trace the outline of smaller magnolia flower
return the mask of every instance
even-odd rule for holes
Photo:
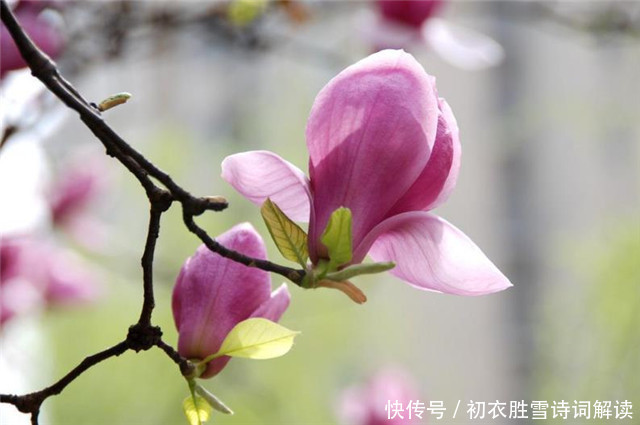
[[[246,266],[223,257],[209,250],[205,245],[201,245],[193,256],[186,260],[177,279],[173,292],[172,305],[174,321],[179,334],[178,351],[185,358],[201,360],[217,352],[226,336],[236,324],[252,317],[262,317],[277,322],[289,304],[291,298],[285,283],[271,293],[270,275],[266,271]],[[266,259],[266,248],[260,236],[250,224],[244,223],[235,226],[215,239],[227,248],[255,258]],[[225,355],[211,361],[199,378],[210,378],[219,373],[231,358]]]
[[[44,2],[23,1],[18,3],[14,10],[15,15],[17,20],[28,35],[41,50],[53,58],[55,58],[61,53],[64,44],[62,36],[57,27],[46,19],[41,14],[43,8]],[[4,24],[0,27],[0,77],[4,77],[7,72],[25,67],[26,65],[12,38]]]
[[[345,424],[354,425],[403,425],[423,423],[416,415],[414,411],[408,412],[416,402],[425,402],[420,400],[412,380],[402,371],[395,369],[384,369],[373,376],[363,385],[350,387],[343,392],[339,407],[339,414]]]
[[[377,11],[377,16],[370,16],[361,26],[367,39],[379,50],[387,48],[408,48],[413,45],[424,44],[434,51],[445,60],[458,67],[471,70],[484,68],[496,65],[502,61],[504,54],[502,47],[495,41],[487,36],[467,28],[460,27],[437,17],[446,2],[445,0],[376,0],[375,4]]]

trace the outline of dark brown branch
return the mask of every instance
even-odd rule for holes
[[[156,342],[156,346],[163,350],[180,368],[181,372],[183,376],[189,376],[193,373],[194,368],[193,364],[183,357],[172,347],[161,340]]]
[[[37,419],[40,408],[45,399],[51,396],[61,393],[68,385],[85,371],[95,365],[111,357],[120,355],[129,349],[128,342],[124,341],[112,347],[98,353],[85,358],[82,362],[68,373],[56,383],[42,390],[21,396],[0,394],[0,402],[14,404],[19,411],[31,414],[32,418],[32,423],[37,423]]]
[[[235,251],[228,249],[220,244],[195,223],[193,216],[189,214],[187,210],[183,210],[183,219],[185,224],[190,231],[199,237],[206,246],[211,250],[225,257],[250,267],[254,267],[279,274],[285,277],[300,286],[305,275],[305,271],[301,269],[299,270],[283,266],[264,260],[249,257]]]
[[[143,255],[141,259],[141,264],[143,271],[143,284],[144,294],[142,310],[138,323],[144,326],[151,326],[151,314],[155,306],[153,286],[153,264],[156,242],[159,235],[160,221],[162,213],[167,210],[171,203],[171,197],[167,192],[159,191],[157,197],[151,201],[150,218],[146,242]]]

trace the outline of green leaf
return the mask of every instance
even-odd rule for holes
[[[329,270],[334,270],[341,265],[349,262],[352,258],[352,219],[351,212],[348,208],[340,207],[333,212],[330,218],[321,238],[322,243],[327,247],[330,262],[329,265]]]
[[[298,263],[305,268],[308,257],[307,235],[299,226],[283,213],[279,207],[268,198],[263,204],[261,208],[261,213],[267,227],[278,249],[285,258]]]
[[[366,274],[374,274],[384,272],[394,268],[396,264],[393,262],[381,262],[377,263],[356,264],[349,266],[341,270],[331,273],[326,274],[325,279],[338,282],[347,280],[353,277]]]
[[[195,386],[195,390],[197,394],[203,397],[213,409],[225,414],[234,414],[234,412],[219,399],[205,388],[196,383]]]
[[[212,409],[205,399],[198,395],[194,395],[186,398],[183,402],[183,410],[190,425],[200,425],[208,420],[211,415]]]
[[[292,331],[272,321],[262,318],[251,318],[237,324],[229,333],[223,342],[219,351],[215,354],[205,359],[207,361],[223,356],[241,357],[255,359],[266,359],[278,357],[287,353],[292,347],[294,337],[300,332]]]

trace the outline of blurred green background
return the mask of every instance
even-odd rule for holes
[[[452,410],[457,401],[566,400],[630,400],[637,411],[640,400],[640,125],[640,42],[625,36],[604,37],[537,17],[526,4],[453,2],[442,13],[442,18],[492,35],[506,50],[503,64],[477,72],[455,68],[421,44],[407,47],[437,80],[439,93],[451,105],[461,130],[464,157],[457,187],[448,203],[436,211],[468,234],[513,282],[514,287],[496,295],[468,298],[417,291],[389,275],[357,278],[369,301],[360,307],[335,290],[303,290],[289,284],[293,302],[280,323],[301,333],[289,355],[266,361],[234,359],[220,375],[204,384],[237,412],[233,417],[214,414],[211,424],[339,424],[340,392],[390,365],[403,369],[413,378],[424,401],[441,400]],[[231,153],[256,149],[271,149],[306,171],[305,123],[316,93],[340,70],[373,51],[359,31],[359,17],[372,6],[365,2],[306,3],[312,18],[298,25],[277,14],[266,17],[254,31],[269,42],[267,47],[252,47],[212,36],[200,27],[151,32],[129,40],[128,50],[116,60],[95,64],[78,73],[73,82],[88,99],[101,99],[115,92],[128,91],[135,97],[128,103],[104,114],[108,122],[128,141],[195,195],[223,195],[231,202],[228,211],[200,216],[197,221],[214,237],[241,221],[251,221],[268,243],[270,260],[282,263],[256,208],[220,179],[220,161]],[[56,380],[86,357],[123,339],[129,325],[137,320],[142,298],[140,261],[147,224],[147,205],[141,187],[117,162],[104,157],[111,184],[91,209],[107,226],[106,250],[85,255],[101,269],[105,295],[89,307],[50,311],[12,321],[1,336],[3,361],[12,375],[2,383],[2,393],[36,390]],[[180,405],[188,390],[176,366],[159,349],[137,354],[130,352],[97,365],[43,405],[42,424],[186,424]],[[163,217],[155,264],[156,306],[152,320],[163,328],[165,342],[177,344],[170,308],[171,289],[183,261],[195,251],[199,241],[184,228],[176,205]],[[55,169],[73,150],[92,146],[101,155],[97,142],[71,112],[61,128],[43,143]],[[520,423],[515,420],[473,420],[462,414],[437,423]],[[24,423],[9,413],[11,406],[2,406],[3,424]],[[184,2],[179,8],[199,7],[201,3]],[[274,288],[283,280],[273,275]]]

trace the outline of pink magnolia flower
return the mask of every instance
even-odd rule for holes
[[[354,425],[401,425],[416,424],[426,422],[416,415],[417,410],[419,414],[421,409],[413,409],[416,402],[426,403],[424,399],[420,400],[414,384],[406,374],[396,369],[386,369],[375,374],[363,385],[354,386],[345,390],[341,396],[339,412],[345,424]],[[422,409],[422,414],[427,413]]]
[[[446,0],[376,0],[375,4],[378,15],[370,16],[361,23],[361,28],[367,38],[377,49],[386,48],[408,48],[419,45],[424,45],[438,54],[441,58],[458,67],[472,70],[481,69],[499,64],[504,56],[503,49],[496,41],[485,35],[467,28],[453,24],[437,16],[445,4]]]
[[[390,272],[417,288],[462,295],[479,295],[499,291],[511,286],[509,281],[468,237],[448,222],[428,212],[443,203],[454,188],[460,163],[460,145],[456,121],[447,103],[437,96],[435,81],[411,55],[399,50],[385,50],[372,55],[347,68],[329,82],[318,95],[312,108],[306,130],[310,179],[294,166],[273,153],[265,151],[246,152],[229,156],[222,162],[222,177],[252,202],[260,204],[269,198],[295,221],[309,220],[309,253],[313,264],[327,257],[327,249],[319,240],[331,214],[339,206],[351,209],[353,258],[350,264],[359,264],[368,254],[374,261],[393,261],[397,266]]]
[[[62,35],[55,26],[39,15],[48,3],[42,2],[23,1],[18,3],[14,10],[17,19],[25,31],[39,48],[44,52],[53,58],[57,57],[61,52],[64,44]],[[0,77],[4,77],[7,72],[25,67],[26,65],[6,27],[2,24],[0,31]]]
[[[248,267],[223,257],[209,250],[205,245],[201,245],[193,256],[185,262],[178,277],[173,291],[172,306],[174,320],[179,333],[178,350],[181,355],[190,359],[203,359],[218,351],[224,339],[234,326],[238,323],[252,317],[262,317],[277,322],[290,303],[290,295],[285,283],[272,293],[269,273],[259,269]],[[266,249],[260,236],[249,223],[244,223],[236,226],[215,239],[228,248],[259,259],[266,259]],[[211,360],[200,378],[209,378],[219,373],[231,358],[226,356]]]

